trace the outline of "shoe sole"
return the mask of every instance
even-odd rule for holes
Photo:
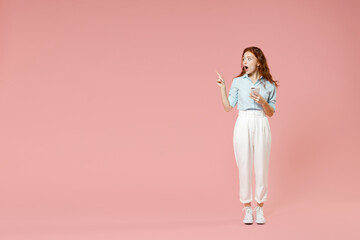
[[[252,222],[242,222],[247,225],[252,225],[254,223]]]
[[[255,222],[259,225],[262,225],[266,223],[267,222]]]
[[[250,221],[252,222],[248,221],[244,221],[243,219],[243,223],[247,225],[250,225],[254,223],[254,220]]]

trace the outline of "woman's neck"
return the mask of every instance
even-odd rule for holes
[[[256,71],[256,72],[250,75],[248,75],[251,80],[255,83],[260,77],[260,75],[258,71]]]

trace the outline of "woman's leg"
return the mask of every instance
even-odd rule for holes
[[[236,161],[239,170],[240,190],[240,201],[246,206],[251,205],[252,200],[252,177],[253,155],[253,141],[251,135],[249,118],[242,116],[244,117],[238,117],[235,125],[234,132],[233,140],[234,150]]]
[[[267,200],[268,190],[268,176],[269,164],[271,145],[271,135],[270,126],[268,120],[266,116],[262,118],[257,118],[256,124],[256,128],[254,138],[254,164],[256,184],[255,197],[257,204],[261,206]]]

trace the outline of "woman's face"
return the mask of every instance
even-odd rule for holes
[[[243,67],[248,75],[251,75],[256,72],[257,67],[259,64],[256,57],[255,56],[252,52],[247,51],[244,55],[242,60],[243,64]]]

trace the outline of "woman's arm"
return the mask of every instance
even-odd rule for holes
[[[232,110],[232,106],[230,104],[227,96],[226,89],[225,85],[219,89],[221,89],[221,94],[223,106],[226,112],[228,112]]]
[[[253,93],[251,93],[250,96],[255,102],[262,105],[264,113],[271,118],[275,111],[263,97],[259,94],[255,92]]]
[[[272,116],[274,113],[274,109],[269,105],[267,101],[264,101],[264,103],[262,103],[262,106],[265,113],[267,115],[270,117],[272,117]]]
[[[227,112],[231,111],[232,107],[233,108],[230,104],[229,100],[227,96],[225,82],[221,74],[217,72],[217,73],[219,77],[217,80],[217,84],[220,88],[221,91],[222,103],[225,110]],[[233,87],[234,81],[232,84],[232,88],[230,88],[230,94],[234,95],[236,93],[237,95],[237,93]],[[232,98],[233,103],[235,98],[233,95]],[[232,92],[233,90],[233,94]],[[234,103],[233,105],[235,105]]]

